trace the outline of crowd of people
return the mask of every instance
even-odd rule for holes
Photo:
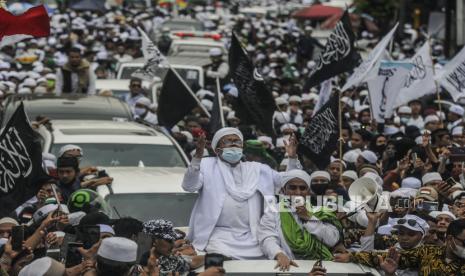
[[[331,157],[329,165],[322,170],[298,150],[298,141],[318,107],[319,87],[305,87],[307,76],[315,65],[316,49],[325,47],[312,36],[313,27],[295,20],[287,13],[251,18],[237,13],[237,7],[198,6],[179,11],[179,17],[201,19],[207,30],[219,32],[227,49],[232,31],[236,32],[254,64],[262,74],[278,108],[272,119],[276,136],[267,136],[259,127],[242,124],[233,107],[239,92],[231,80],[226,54],[216,47],[210,51],[211,62],[205,69],[205,87],[195,87],[196,96],[206,110],[212,111],[217,77],[220,81],[226,127],[212,133],[208,118],[199,108],[168,131],[191,159],[182,184],[184,190],[200,194],[191,213],[188,234],[175,229],[170,221],[159,218],[144,222],[129,217],[110,219],[107,203],[95,192],[96,186],[111,184],[113,179],[95,167],[81,167],[80,162],[86,155],[78,145],[65,145],[56,156],[44,154],[43,159],[50,178],[39,182],[37,195],[19,206],[14,212],[0,219],[0,275],[225,275],[225,270],[219,266],[213,266],[200,273],[192,272],[205,263],[205,253],[221,254],[225,260],[276,260],[276,269],[285,271],[298,264],[298,260],[353,262],[373,267],[387,275],[465,275],[465,157],[460,149],[465,148],[465,111],[460,102],[439,106],[434,96],[415,99],[396,109],[393,116],[380,125],[373,120],[367,88],[363,86],[347,90],[341,97],[342,115],[341,144]],[[168,11],[159,7],[142,10],[128,8],[112,10],[103,15],[94,12],[58,11],[51,16],[52,33],[48,38],[31,39],[0,49],[0,108],[5,97],[17,94],[79,94],[112,96],[111,91],[96,92],[95,79],[113,79],[119,64],[142,56],[139,26],[150,34],[153,30],[162,32],[162,38],[157,41],[165,54],[171,40],[160,24],[171,17]],[[125,99],[136,118],[157,126],[156,104],[150,101],[140,79],[132,78],[129,85],[129,94]],[[407,24],[403,33],[394,43],[391,55],[399,60],[411,57],[427,38]],[[354,187],[376,187],[371,196],[386,205],[376,204],[362,208],[350,195]],[[357,29],[359,47],[368,52],[382,35]],[[435,41],[432,52],[435,65],[439,69],[444,59],[442,41]],[[308,275],[327,275],[324,266],[318,261]],[[344,76],[331,80],[336,88],[344,83]],[[144,238],[150,240],[144,249]],[[440,97],[450,99],[445,92]],[[22,233],[19,245],[17,233]]]

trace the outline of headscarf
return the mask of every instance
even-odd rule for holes
[[[82,156],[83,155],[84,155],[82,148],[76,145],[70,144],[69,144],[61,147],[58,153],[58,157],[62,157],[65,152],[72,150],[79,150]]]
[[[291,179],[298,178],[304,181],[307,185],[308,186],[310,186],[311,179],[310,177],[305,171],[297,169],[279,173],[281,174],[281,187],[284,187]]]
[[[225,127],[217,131],[214,136],[211,143],[212,149],[215,150],[219,141],[225,136],[228,135],[237,135],[243,142],[243,136],[241,132],[236,128],[229,127]]]

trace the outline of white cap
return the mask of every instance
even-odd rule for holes
[[[5,224],[12,224],[16,226],[20,225],[19,224],[15,219],[8,217],[4,217],[0,219],[0,225]]]
[[[98,225],[100,229],[100,233],[108,233],[114,235],[115,235],[115,232],[113,228],[109,225],[103,224],[98,224]]]
[[[374,152],[369,150],[365,150],[360,153],[360,154],[363,158],[371,164],[376,164],[378,158]]]
[[[209,55],[212,56],[221,56],[222,54],[222,50],[219,48],[213,48],[209,50]]]
[[[193,136],[190,132],[186,131],[180,131],[181,134],[185,136],[188,143],[192,143],[193,141]]]
[[[206,99],[202,99],[201,102],[201,104],[208,110],[206,111],[211,111],[213,107],[213,102],[210,100]]]
[[[423,237],[427,232],[429,228],[429,226],[427,222],[421,218],[417,216],[409,214],[408,214],[401,218],[406,220],[407,221],[403,224],[399,224],[399,221],[401,221],[401,219],[397,220],[397,223],[392,227],[394,228],[405,227],[413,231],[422,233]],[[409,220],[413,220],[417,222],[413,225],[413,226],[408,223]]]
[[[400,129],[394,126],[390,125],[386,125],[384,129],[384,134],[390,136],[388,135],[392,135],[397,133],[401,130]]]
[[[463,128],[462,126],[458,126],[452,129],[452,135],[455,136],[463,135]]]
[[[58,209],[58,205],[56,204],[48,204],[46,205],[45,205],[36,211],[33,215],[33,221],[37,223],[38,222],[39,222],[44,218],[50,213]],[[61,206],[61,211],[65,213],[69,213],[68,207],[66,205],[62,204],[60,204]]]
[[[287,102],[284,98],[280,97],[276,97],[278,98],[275,98],[275,101],[277,105],[288,105],[288,100]]]
[[[346,170],[348,171],[343,171],[345,172],[341,175],[344,177],[347,177],[351,179],[356,180],[358,179],[357,173],[355,171],[351,170]]]
[[[289,102],[296,102],[301,103],[302,100],[300,96],[293,95],[292,97],[291,95],[288,101]]]
[[[418,178],[412,177],[407,177],[402,180],[401,186],[402,188],[406,188],[419,189],[421,186],[421,182]]]
[[[120,237],[111,237],[103,240],[98,250],[97,255],[108,260],[124,263],[135,263],[137,259],[137,250],[138,246],[135,242],[129,239]]]
[[[282,132],[287,129],[292,129],[290,130],[296,131],[298,130],[297,126],[291,123],[285,123],[287,124],[283,124],[280,128],[281,133]]]
[[[440,120],[438,116],[436,115],[429,115],[425,117],[424,122],[425,125],[432,122],[439,122]]]
[[[411,198],[415,198],[417,193],[417,189],[407,188],[402,187],[402,188],[397,189],[394,191],[390,193],[390,197],[393,198],[406,197]]]
[[[449,108],[449,112],[451,112],[460,116],[464,116],[465,111],[464,108],[459,105],[453,105]]]
[[[399,108],[397,113],[400,114],[400,113],[405,114],[411,114],[412,112],[411,108],[408,106],[403,106],[399,107]]]
[[[270,145],[270,149],[274,149],[274,147],[273,142],[271,137],[267,136],[260,136],[256,139],[262,142],[262,143],[264,142],[268,144],[266,145]]]
[[[30,88],[26,87],[22,87],[18,89],[18,94],[32,94],[32,90]]]
[[[53,276],[64,275],[65,271],[65,266],[61,263],[49,257],[44,257],[37,259],[32,262],[21,269],[18,275],[21,276]]]
[[[343,160],[349,163],[355,163],[357,159],[361,152],[360,149],[353,149],[355,150],[350,150],[346,152],[343,156]]]
[[[440,174],[436,172],[431,172],[423,175],[422,180],[423,185],[425,185],[430,182],[435,181],[441,181],[443,180]]]
[[[326,180],[330,180],[330,174],[326,171],[316,171],[314,172],[310,175],[311,179],[315,178],[316,177],[322,177],[328,179]]]
[[[436,218],[440,215],[446,215],[453,219],[454,220],[458,219],[457,218],[454,214],[449,211],[433,211],[429,213],[430,216],[434,218]]]
[[[65,152],[72,150],[79,150],[82,156],[84,153],[81,147],[73,144],[68,144],[63,146],[62,146],[59,151],[57,157],[62,157]]]

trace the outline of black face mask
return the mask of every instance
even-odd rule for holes
[[[310,187],[313,192],[317,195],[324,195],[327,189],[327,184],[312,184]]]

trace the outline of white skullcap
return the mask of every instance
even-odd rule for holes
[[[281,148],[285,147],[284,140],[286,139],[283,137],[279,137],[281,138],[277,138],[276,143],[276,147]]]
[[[270,148],[273,149],[274,149],[274,147],[273,142],[271,137],[267,136],[260,136],[256,139],[262,142],[264,142],[268,144],[269,146],[270,144]]]
[[[69,213],[68,218],[70,225],[74,226],[79,225],[80,222],[83,217],[86,216],[86,213],[82,211],[78,211],[78,212]]]
[[[149,98],[145,97],[141,97],[136,100],[136,104],[141,104],[147,107],[150,107],[151,106],[151,102]]]
[[[365,90],[360,91],[359,95],[362,96],[368,96],[368,90],[364,89]]]
[[[343,156],[343,160],[349,163],[355,163],[357,159],[361,152],[361,150],[359,149],[353,149],[355,150],[350,150],[346,152]]]
[[[137,250],[138,246],[135,242],[129,239],[120,237],[111,237],[103,240],[98,250],[97,255],[108,260],[124,263],[135,263],[137,259]]]
[[[45,78],[49,80],[55,80],[56,79],[56,75],[52,73],[49,73],[45,75]]]
[[[18,276],[60,276],[65,274],[65,266],[61,263],[49,257],[44,257],[37,259],[32,262],[21,269]]]
[[[402,187],[402,188],[397,189],[394,191],[390,193],[390,197],[393,198],[405,197],[409,197],[415,198],[417,193],[417,189],[407,188]]]
[[[411,108],[407,106],[403,106],[399,107],[399,108],[397,113],[400,114],[400,113],[405,114],[411,114],[412,112]]]
[[[222,50],[219,48],[213,48],[209,50],[209,55],[212,56],[221,56],[222,54]]]
[[[344,171],[344,174],[343,172],[342,176],[347,177],[353,180],[359,179],[358,178],[357,173],[355,171],[351,170],[346,170],[348,171]]]
[[[386,235],[390,236],[392,235],[391,230],[392,232],[393,226],[391,225],[383,225],[378,228],[377,233],[380,235]]]
[[[365,150],[360,153],[360,154],[363,158],[371,164],[376,164],[378,158],[374,152],[369,150]]]
[[[352,99],[349,99],[351,98],[344,96],[346,97],[342,97],[341,99],[341,103],[342,102],[349,106],[349,107],[353,107],[353,103]]]
[[[421,186],[421,182],[418,178],[412,177],[407,177],[402,180],[401,185],[402,188],[406,188],[419,189]]]
[[[109,233],[113,235],[115,235],[115,232],[113,228],[109,225],[103,224],[96,224],[98,225],[100,229],[100,233]]]
[[[287,129],[292,129],[290,130],[296,131],[298,130],[297,126],[291,123],[285,123],[287,124],[283,124],[280,128],[281,133],[282,132]]]
[[[425,125],[432,122],[439,122],[440,120],[438,116],[436,115],[429,115],[425,117],[424,122]]]
[[[440,174],[436,172],[431,172],[429,173],[425,173],[427,174],[423,175],[422,180],[423,185],[425,185],[430,182],[435,181],[442,181],[442,178]]]
[[[67,144],[69,145],[62,146],[59,151],[57,157],[62,157],[65,152],[72,150],[79,150],[82,156],[83,155],[84,155],[82,148],[76,145],[71,144]]]
[[[288,105],[288,101],[281,97],[277,97],[276,99],[275,97],[275,101],[277,105]]]
[[[186,131],[180,131],[181,134],[185,136],[188,143],[192,143],[193,141],[193,136],[190,132]]]
[[[215,95],[214,93],[208,90],[203,89],[199,89],[201,90],[197,91],[196,95],[199,99],[203,99],[204,97],[208,95],[209,96],[214,97]]]
[[[299,102],[299,104],[302,100],[300,96],[293,95],[292,97],[291,95],[288,101],[289,102]]]
[[[323,177],[327,179],[328,180],[330,180],[330,174],[326,171],[316,171],[312,173],[310,177],[312,178],[310,179],[312,179],[316,177]]]
[[[47,93],[47,88],[46,88],[43,86],[37,86],[34,90],[34,94],[43,94]]]
[[[397,133],[401,130],[400,129],[394,126],[390,125],[386,125],[384,129],[384,134],[389,136]]]
[[[309,100],[317,101],[319,98],[318,94],[311,92],[313,93],[310,93],[308,94]]]
[[[15,219],[8,217],[4,217],[0,219],[0,225],[5,224],[12,224],[16,226],[19,226],[19,224]]]
[[[449,110],[449,112],[451,112],[460,116],[463,116],[465,112],[464,108],[459,105],[452,105]]]
[[[419,217],[415,215],[408,214],[403,217],[406,221],[411,220],[418,222],[413,226],[408,223],[400,224],[396,224],[400,221],[398,219],[397,223],[392,227],[395,228],[404,227],[416,232],[420,232],[424,236],[428,233],[429,227],[428,223],[426,221]]]
[[[440,215],[446,215],[453,219],[454,220],[458,219],[457,218],[454,214],[449,211],[433,211],[429,213],[430,216],[434,218],[436,218]]]
[[[236,128],[229,127],[225,127],[217,131],[212,139],[211,146],[214,151],[217,147],[218,142],[225,136],[228,135],[237,135],[243,142],[243,136],[240,130]]]
[[[50,213],[58,209],[58,204],[47,204],[42,207],[35,212],[34,211],[33,217],[33,221],[37,223],[38,222],[39,222],[43,219]],[[60,208],[63,213],[69,213],[68,207],[66,205],[62,204],[59,205],[61,205]]]
[[[290,180],[294,178],[298,178],[304,181],[307,185],[308,186],[310,186],[311,178],[305,171],[297,169],[296,169],[280,173],[281,177],[281,187],[284,187]]]
[[[206,111],[211,111],[213,107],[213,102],[210,100],[206,99],[202,99],[201,102],[201,104],[208,110]]]
[[[453,136],[460,135],[460,136],[463,135],[463,128],[462,126],[458,126],[452,129],[452,134]]]
[[[30,88],[26,87],[23,87],[18,89],[18,94],[32,94],[32,90]]]

